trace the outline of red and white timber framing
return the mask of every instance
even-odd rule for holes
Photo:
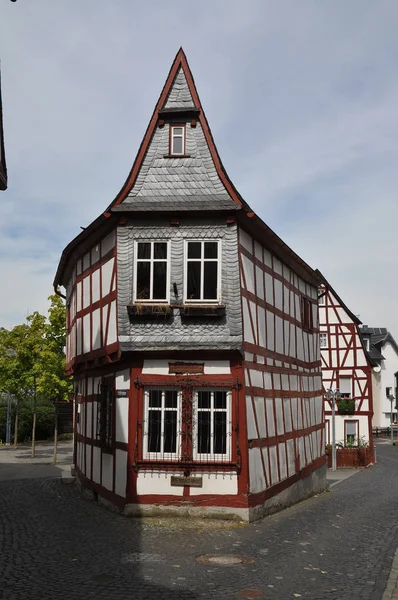
[[[241,268],[241,288],[242,306],[246,412],[249,473],[249,502],[252,507],[274,502],[278,493],[289,488],[292,496],[299,481],[311,475],[315,478],[317,470],[324,465],[324,420],[321,375],[319,362],[317,288],[302,279],[244,231],[239,230],[239,248]],[[311,316],[311,329],[304,329],[302,312],[303,298],[307,300]]]
[[[336,441],[344,444],[347,439],[347,435],[354,435],[358,439],[363,439],[371,445],[373,459],[372,425],[373,409],[372,384],[372,366],[367,356],[360,336],[358,327],[361,322],[346,306],[337,294],[325,284],[319,288],[320,304],[319,308],[320,322],[320,334],[322,338],[321,356],[323,385],[325,390],[338,388],[343,394],[355,399],[355,415],[336,415]],[[332,406],[330,400],[325,399],[326,433],[326,443],[331,444],[331,422]]]
[[[115,230],[111,232],[89,250],[75,265],[66,287],[67,293],[67,324],[66,347],[66,364],[67,372],[71,373],[76,370],[76,366],[86,364],[92,366],[101,359],[109,359],[117,355],[119,348],[117,332],[117,275]]]

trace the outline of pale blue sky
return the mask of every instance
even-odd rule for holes
[[[178,47],[184,46],[222,161],[236,186],[249,204],[310,265],[321,270],[355,314],[369,325],[389,327],[398,339],[397,284],[398,160],[398,36],[398,3],[394,0],[358,0],[327,2],[316,0],[195,0],[141,1],[125,0],[0,0],[0,48],[9,190],[0,194],[0,269],[8,293],[0,298],[0,326],[8,327],[23,320],[28,312],[45,310],[62,248],[107,206],[124,183]]]

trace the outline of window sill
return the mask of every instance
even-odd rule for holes
[[[166,159],[187,158],[190,158],[191,156],[187,154],[182,155],[180,154],[169,154],[167,155],[163,155],[163,158]]]
[[[172,307],[168,304],[153,304],[135,303],[137,304],[127,305],[127,309],[130,319],[135,321],[144,320],[170,320],[173,315],[173,311]]]
[[[225,305],[186,305],[180,308],[180,313],[181,317],[186,318],[222,318],[224,315],[225,317],[226,309]]]
[[[192,471],[214,470],[225,471],[237,471],[238,467],[236,463],[231,461],[230,462],[204,461],[181,461],[177,459],[162,460],[158,459],[142,459],[137,461],[136,467],[142,469],[152,469],[157,468],[161,469],[167,467],[167,470],[181,471],[188,467]]]

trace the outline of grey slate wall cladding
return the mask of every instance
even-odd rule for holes
[[[150,143],[135,184],[123,204],[145,211],[145,199],[149,203],[161,200],[165,210],[170,209],[169,205],[174,206],[175,201],[183,200],[187,210],[195,208],[195,204],[199,197],[201,205],[201,210],[206,209],[228,208],[236,210],[237,206],[227,193],[217,173],[199,121],[194,129],[187,122],[186,131],[186,152],[190,158],[163,158],[169,154],[169,122],[161,128],[157,128]],[[189,207],[192,199],[193,206]]]
[[[176,76],[167,99],[164,108],[194,108],[194,103],[183,71],[181,67]]]
[[[188,219],[181,220],[180,228],[171,227],[166,220],[160,218],[158,223],[140,221],[118,228],[117,246],[118,250],[118,323],[119,337],[122,351],[186,350],[190,349],[201,350],[241,350],[242,340],[242,325],[237,237],[237,226],[226,226],[225,219],[213,217],[212,222]],[[171,288],[170,292],[171,304],[183,304],[183,239],[222,239],[222,303],[226,305],[226,317],[219,321],[214,319],[187,321],[181,319],[179,309],[174,308],[172,321],[138,322],[130,323],[126,306],[133,301],[133,290],[134,240],[171,240]],[[178,298],[174,297],[173,282],[177,284]]]

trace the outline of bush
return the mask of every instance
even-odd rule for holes
[[[48,439],[53,435],[55,416],[55,408],[51,405],[44,406],[40,404],[36,411],[36,440],[43,440]],[[33,408],[23,406],[19,408],[18,423],[18,441],[22,442],[30,440],[32,435],[33,419]],[[0,406],[0,439],[5,441],[6,435],[7,407]],[[15,405],[12,408],[12,426],[11,426],[12,440],[14,438],[15,416]]]

